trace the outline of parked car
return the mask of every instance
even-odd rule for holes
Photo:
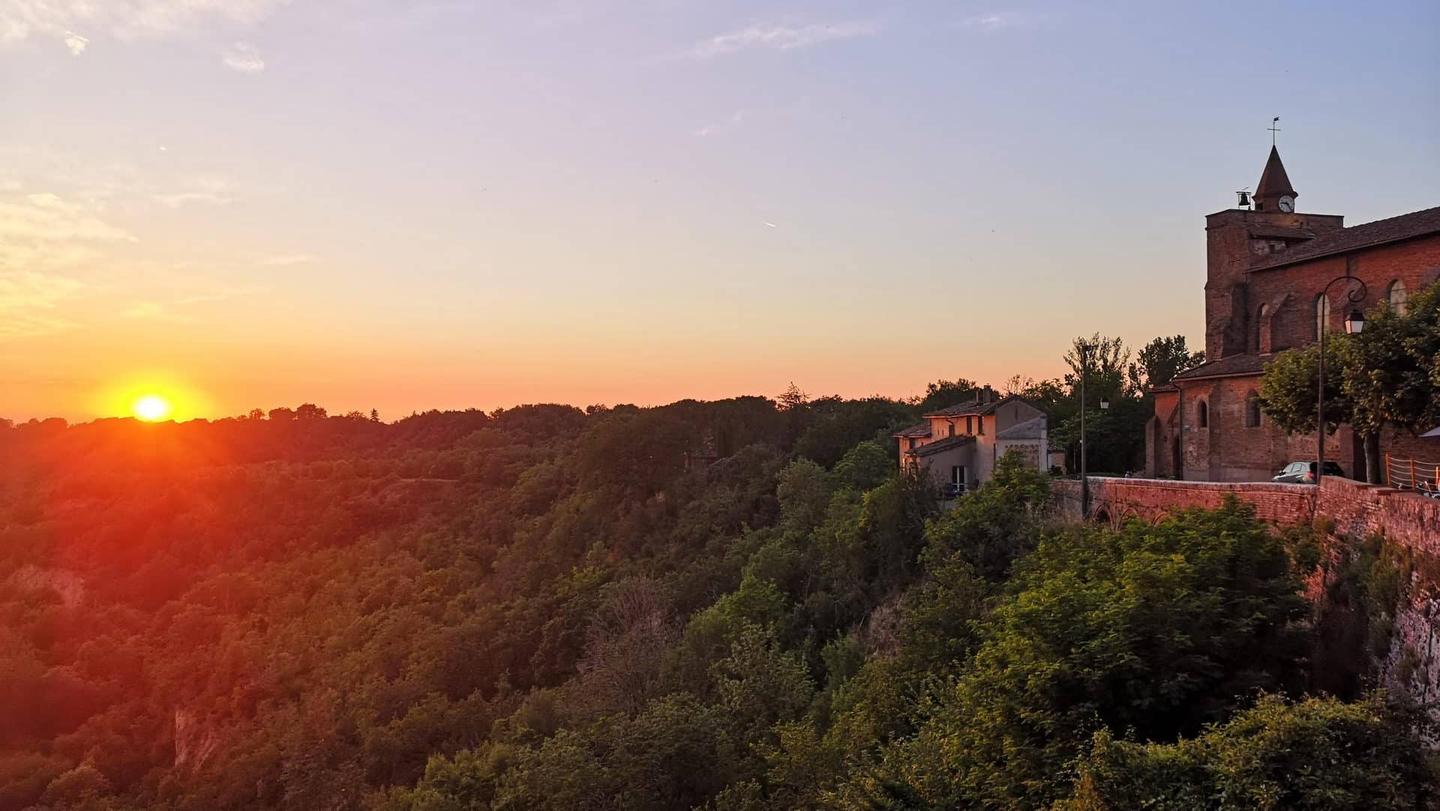
[[[1290,463],[1272,478],[1272,482],[1285,483],[1298,483],[1307,484],[1314,483],[1317,463],[1313,461],[1307,462],[1302,461]],[[1326,476],[1333,476],[1344,477],[1345,475],[1341,467],[1335,462],[1326,460],[1324,470]]]

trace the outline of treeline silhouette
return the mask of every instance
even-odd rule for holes
[[[923,483],[898,472],[891,432],[926,410],[971,396],[971,383],[934,385],[924,402],[754,397],[652,408],[528,406],[495,412],[427,412],[391,423],[316,409],[183,424],[33,422],[0,431],[0,809],[939,808],[943,807],[1192,808],[1326,808],[1327,798],[1351,797],[1367,808],[1417,808],[1434,799],[1415,717],[1364,694],[1374,615],[1400,599],[1379,559],[1350,567],[1343,630],[1299,596],[1325,539],[1309,528],[1278,536],[1237,506],[1122,531],[1051,526],[1044,513],[1049,478],[1006,461],[993,482],[944,515]],[[1313,663],[1349,663],[1344,679]],[[1306,697],[1321,684],[1340,698]]]

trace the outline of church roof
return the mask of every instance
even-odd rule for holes
[[[1252,271],[1284,266],[1323,257],[1386,244],[1440,232],[1440,207],[1436,207],[1324,233],[1312,240],[1299,244],[1279,253],[1268,256],[1262,261],[1252,266]]]
[[[1199,366],[1175,376],[1174,381],[1183,381],[1236,376],[1252,376],[1261,374],[1270,357],[1250,354],[1240,354],[1204,363]]]
[[[1282,196],[1294,197],[1298,196],[1291,183],[1281,160],[1277,149],[1273,145],[1254,196],[1257,200],[1276,199]]]

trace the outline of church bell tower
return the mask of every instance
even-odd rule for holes
[[[1295,212],[1295,199],[1298,195],[1289,179],[1276,147],[1272,144],[1272,149],[1267,160],[1254,196],[1256,211],[1285,213],[1289,214]]]
[[[1246,208],[1243,197],[1240,207],[1217,212],[1206,217],[1207,246],[1206,331],[1205,349],[1207,360],[1217,360],[1239,354],[1272,351],[1272,347],[1262,345],[1255,339],[1259,306],[1264,303],[1272,314],[1280,312],[1288,301],[1258,301],[1250,291],[1249,272],[1252,266],[1296,245],[1313,239],[1322,233],[1343,227],[1343,217],[1335,215],[1301,214],[1296,212],[1296,193],[1274,143],[1271,149],[1253,198],[1254,209]]]

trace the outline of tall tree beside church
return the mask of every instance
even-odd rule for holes
[[[1184,335],[1177,335],[1170,337],[1156,337],[1137,353],[1135,361],[1130,364],[1127,371],[1129,387],[1134,391],[1141,393],[1169,383],[1176,375],[1194,368],[1204,362],[1205,356],[1203,351],[1190,352]]]
[[[1370,316],[1361,335],[1331,337],[1327,361],[1325,428],[1331,434],[1342,424],[1350,424],[1366,443],[1367,481],[1379,482],[1378,434],[1388,424],[1410,431],[1427,430],[1440,420],[1440,381],[1435,370],[1440,349],[1440,284],[1415,295],[1404,315],[1385,307]],[[1266,369],[1260,393],[1262,409],[1288,433],[1309,433],[1317,429],[1318,348],[1314,345],[1281,353]]]
[[[1121,338],[1096,335],[1076,338],[1064,359],[1070,370],[1063,379],[1071,407],[1065,416],[1055,419],[1054,439],[1065,446],[1071,470],[1078,469],[1081,433],[1079,412],[1082,374],[1082,346],[1088,346],[1088,361],[1084,366],[1084,390],[1087,406],[1085,412],[1089,471],[1121,474],[1138,466],[1144,443],[1144,426],[1149,414],[1139,392],[1128,384],[1127,373],[1131,363],[1131,353]]]
[[[1387,423],[1415,432],[1423,432],[1440,423],[1440,323],[1440,284],[1436,284],[1414,296],[1403,315],[1385,305],[1369,318],[1362,333],[1342,345],[1341,360],[1342,367],[1341,388],[1353,405],[1352,419],[1357,427],[1377,432]]]
[[[1131,360],[1131,353],[1121,338],[1102,336],[1098,333],[1088,338],[1077,337],[1063,359],[1071,370],[1065,377],[1073,392],[1078,395],[1082,369],[1082,346],[1089,346],[1088,373],[1086,380],[1087,393],[1092,399],[1117,400],[1126,393],[1126,372]]]

